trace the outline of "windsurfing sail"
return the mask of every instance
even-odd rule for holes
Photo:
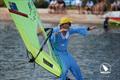
[[[47,44],[46,45],[48,49],[46,50],[48,51],[44,50],[43,49],[40,53],[40,49],[42,45],[42,42],[40,42],[41,38],[39,39],[37,35],[37,33],[38,27],[43,33],[44,39],[48,38],[47,37],[47,35],[45,31],[44,32],[44,27],[40,19],[36,9],[34,5],[32,0],[4,0],[7,7],[14,22],[18,31],[19,31],[20,35],[23,40],[28,51],[33,57],[33,58],[37,58],[35,60],[36,63],[44,68],[55,75],[59,77],[61,75],[61,71],[62,72],[60,67],[56,60],[51,47],[50,44],[49,40],[47,40]]]

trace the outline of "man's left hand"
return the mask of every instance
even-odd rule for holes
[[[87,28],[89,29],[87,30],[91,30],[96,29],[96,26],[92,26]]]

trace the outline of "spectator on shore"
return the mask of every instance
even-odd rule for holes
[[[77,8],[79,15],[81,12],[82,1],[81,0],[77,0],[75,1],[76,7]]]
[[[115,0],[111,5],[111,11],[117,11],[117,2]]]
[[[54,13],[55,11],[55,6],[57,2],[56,0],[52,0],[50,3],[48,9],[49,7],[49,13]]]
[[[86,5],[87,13],[89,13],[87,14],[92,13],[92,8],[94,5],[93,1],[92,0],[88,0],[87,4]]]
[[[120,1],[117,1],[117,8],[119,12],[120,10]]]
[[[107,8],[107,6],[105,2],[103,1],[101,1],[97,3],[93,6],[92,11],[94,14],[99,15],[103,15]]]
[[[99,11],[99,14],[102,15],[103,15],[106,10],[106,4],[104,0],[102,1],[101,1],[99,5],[100,5],[99,9],[100,7]]]
[[[65,0],[57,0],[57,2],[55,6],[56,13],[65,13],[66,11],[66,5],[64,1]]]

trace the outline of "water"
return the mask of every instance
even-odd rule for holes
[[[70,52],[71,52],[77,61],[85,80],[120,80],[120,48],[120,30],[114,31],[116,30],[109,31],[111,32],[105,33],[104,31],[100,26],[99,28],[93,31],[87,36],[86,37],[75,35],[71,36],[69,47]],[[37,65],[36,65],[34,69],[34,64],[28,62],[29,60],[27,56],[25,48],[23,43],[19,35],[19,34],[15,28],[15,24],[14,26],[13,22],[9,22],[5,23],[6,22],[0,22],[0,80],[53,80],[53,75],[48,72],[42,68]],[[110,74],[101,74],[99,68],[100,70],[100,65],[103,63],[108,63],[111,65],[111,69],[112,69]],[[69,72],[68,76],[72,78],[74,80],[73,76]],[[45,25],[49,27],[51,26],[47,25]]]

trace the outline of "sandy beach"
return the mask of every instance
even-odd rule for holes
[[[67,10],[67,13],[65,14],[52,14],[48,13],[48,9],[37,9],[42,21],[46,23],[58,23],[60,18],[66,16],[70,17],[71,19],[72,17],[73,23],[81,24],[79,23],[85,24],[83,23],[88,24],[86,23],[91,24],[99,24],[103,23],[104,18],[103,20],[102,15],[98,15],[88,14],[78,14],[77,10]],[[0,8],[0,21],[11,21],[11,18],[10,18],[8,10],[5,8]]]

